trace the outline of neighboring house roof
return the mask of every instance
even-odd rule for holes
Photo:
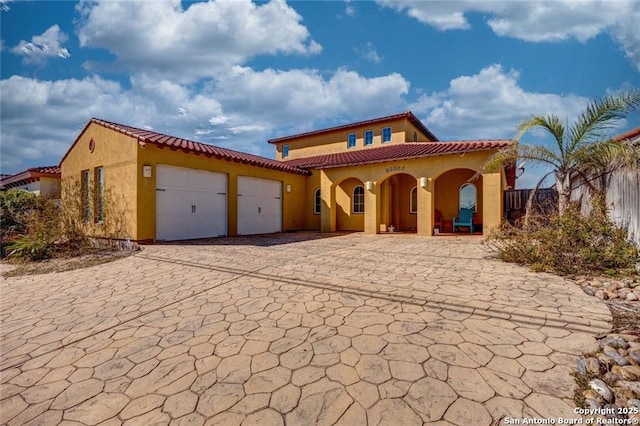
[[[433,143],[429,142],[414,142],[367,149],[350,151],[289,160],[284,163],[297,167],[322,169],[401,160],[450,154],[472,152],[497,149],[505,147],[514,142],[510,140],[479,140],[475,141],[457,141]]]
[[[625,140],[634,141],[640,139],[640,127],[633,129],[621,134],[614,137],[615,140]]]
[[[291,173],[302,174],[308,174],[307,171],[291,166],[275,160],[255,155],[240,152],[190,140],[142,129],[94,118],[93,117],[78,137],[72,146],[76,143],[87,128],[92,123],[111,129],[136,139],[138,142],[154,144],[161,147],[167,147],[173,150],[180,150],[187,152],[201,154],[219,159],[253,165],[254,166],[278,170]],[[71,147],[63,158],[61,164],[72,149]]]
[[[60,178],[60,166],[45,166],[43,167],[38,167],[30,168],[24,171],[22,171],[13,175],[3,176],[0,180],[0,188],[7,188],[14,187],[38,181],[41,177]]]
[[[432,132],[410,111],[388,116],[387,116],[349,124],[323,129],[308,132],[294,135],[271,139],[267,142],[274,144],[286,141],[290,141],[301,138],[323,134],[340,130],[345,130],[366,125],[378,124],[389,121],[393,121],[402,118],[406,118],[433,141],[438,141],[437,137]]]

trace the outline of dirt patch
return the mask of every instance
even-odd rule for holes
[[[33,275],[68,271],[85,268],[114,261],[126,257],[139,252],[135,250],[95,250],[90,252],[75,256],[60,257],[31,262],[11,261],[2,261],[1,268],[3,277],[11,277],[27,275]]]

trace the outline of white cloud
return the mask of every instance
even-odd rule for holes
[[[61,45],[68,40],[67,35],[61,31],[58,25],[53,25],[40,35],[33,36],[30,42],[23,40],[16,46],[10,49],[12,53],[24,56],[24,63],[31,63],[40,64],[53,57],[64,58],[68,58],[71,56],[68,50]]]
[[[311,55],[321,52],[321,46],[311,39],[307,29],[302,23],[302,17],[282,0],[272,0],[267,3],[258,5],[248,0],[215,0],[203,3],[192,3],[184,10],[179,0],[164,1],[103,2],[96,4],[84,1],[79,8],[83,17],[78,29],[80,45],[107,49],[117,57],[116,64],[134,72],[144,71],[145,73],[181,81],[193,81],[199,78],[215,76],[220,70],[246,61],[258,55],[293,54]],[[101,64],[86,64],[91,69],[99,68]]]
[[[572,38],[584,42],[607,31],[622,47],[630,59],[640,71],[640,36],[636,25],[640,17],[640,2],[629,0],[578,0],[532,1],[426,1],[422,2],[409,0],[377,0],[379,4],[405,13],[414,18],[439,30],[470,29],[468,15],[474,13],[484,14],[486,23],[497,35],[515,38],[532,42],[550,42],[567,40]]]
[[[326,78],[318,70],[296,70],[284,71],[269,69],[262,71],[255,71],[249,68],[237,66],[229,73],[219,79],[214,90],[218,98],[225,106],[226,115],[234,113],[251,121],[259,123],[266,122],[271,123],[270,128],[286,131],[283,126],[290,130],[291,123],[298,123],[299,128],[307,130],[314,121],[344,116],[355,117],[371,117],[383,111],[395,111],[406,103],[403,98],[409,91],[409,83],[401,75],[394,73],[382,77],[366,78],[353,71],[340,69]]]
[[[7,13],[10,9],[9,3],[13,0],[0,0],[0,10],[1,10]]]
[[[459,77],[451,80],[446,91],[423,95],[411,108],[415,112],[426,117],[425,122],[439,137],[449,139],[511,138],[515,136],[517,124],[533,115],[543,115],[554,114],[564,117],[575,117],[586,105],[589,100],[581,96],[528,92],[518,85],[519,74],[515,71],[506,71],[499,65],[492,65],[483,69],[476,75]]]
[[[360,49],[355,49],[358,54],[363,58],[376,64],[381,63],[382,59],[377,52],[374,45],[369,41],[364,48]]]
[[[51,81],[45,81],[17,76],[1,81],[0,117],[1,161],[3,172],[16,172],[30,165],[56,164],[90,118],[94,117],[178,136],[216,144],[224,147],[273,157],[273,147],[265,142],[281,130],[310,130],[320,120],[348,117],[367,118],[383,112],[395,112],[403,103],[410,84],[397,74],[367,79],[352,71],[340,70],[326,77],[314,70],[277,71],[273,70],[255,71],[248,68],[236,67],[219,80],[206,83],[197,91],[191,87],[141,74],[131,79],[131,89],[125,88],[117,82],[97,77]]]

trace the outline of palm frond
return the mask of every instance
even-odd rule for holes
[[[557,168],[563,168],[563,160],[558,154],[545,146],[536,145],[520,144],[518,148],[518,159],[528,160],[545,163]]]
[[[484,163],[480,173],[495,172],[505,165],[513,164],[517,161],[518,157],[518,142],[505,148],[499,150],[488,158],[485,163]]]
[[[518,133],[515,139],[519,141],[524,134],[530,129],[538,127],[550,134],[554,139],[557,145],[560,158],[564,159],[565,155],[564,137],[565,131],[565,127],[559,117],[554,115],[549,115],[545,117],[541,116],[534,116],[529,120],[521,122],[518,126]]]
[[[640,90],[634,90],[628,93],[609,96],[601,99],[595,99],[587,106],[586,110],[579,115],[577,119],[569,128],[569,134],[567,146],[568,152],[572,152],[580,145],[592,143],[606,139],[610,136],[605,133],[611,130],[614,126],[630,112],[640,108]]]

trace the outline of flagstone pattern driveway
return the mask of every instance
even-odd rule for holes
[[[0,419],[2,424],[189,424],[242,425],[383,424],[402,425],[435,424],[482,425],[499,424],[504,417],[577,418],[573,411],[573,371],[576,355],[596,348],[593,336],[609,329],[610,315],[605,305],[559,277],[536,273],[489,258],[478,237],[421,237],[413,235],[326,235],[304,233],[269,236],[227,238],[200,243],[146,246],[141,253],[122,260],[77,271],[6,279],[2,284],[1,300]]]

